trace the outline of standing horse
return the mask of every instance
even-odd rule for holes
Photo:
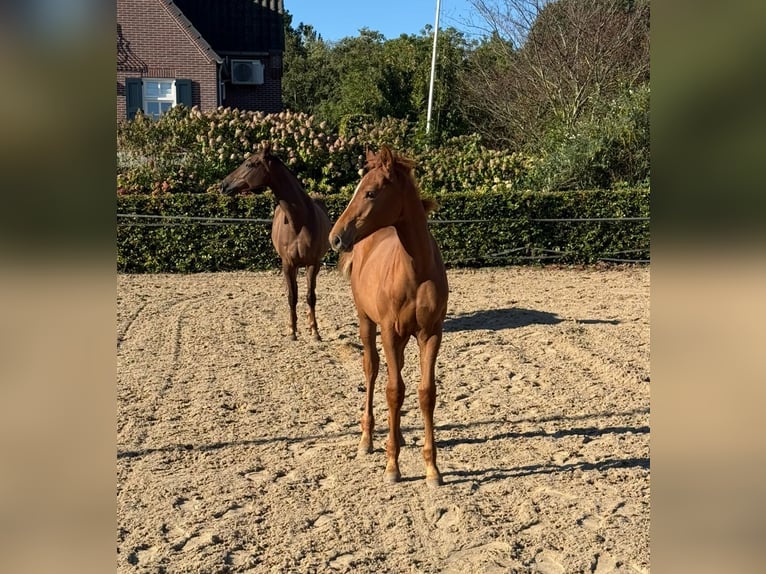
[[[329,249],[328,234],[330,220],[323,205],[309,197],[296,177],[271,151],[271,144],[267,142],[261,152],[248,158],[236,169],[224,178],[221,185],[222,193],[229,195],[239,191],[261,191],[266,187],[271,188],[277,203],[274,212],[271,235],[273,244],[282,261],[282,271],[285,281],[289,307],[289,335],[292,340],[297,340],[296,329],[297,318],[296,309],[298,293],[297,274],[299,267],[306,267],[308,316],[310,330],[316,340],[321,340],[318,330],[315,313],[316,297],[316,279],[321,267],[321,260]]]
[[[385,482],[398,482],[401,477],[398,460],[402,440],[400,418],[404,395],[404,383],[401,375],[405,347],[411,336],[415,336],[419,347],[421,379],[418,388],[419,405],[423,417],[425,438],[423,450],[427,484],[434,487],[443,483],[437,466],[433,429],[433,414],[436,400],[435,365],[441,342],[448,297],[448,284],[444,265],[438,248],[427,226],[427,213],[436,206],[433,202],[421,199],[412,172],[414,162],[396,155],[384,146],[377,155],[367,152],[367,169],[347,207],[330,232],[330,244],[335,251],[351,251],[350,272],[351,286],[359,320],[360,337],[364,348],[363,365],[366,382],[366,400],[361,422],[362,434],[359,451],[371,453],[374,422],[372,407],[374,386],[379,366],[379,357],[376,345],[376,332],[379,325],[388,371],[386,393],[389,429],[386,447],[387,462],[384,477]]]

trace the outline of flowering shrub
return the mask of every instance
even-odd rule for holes
[[[521,189],[525,187],[530,160],[521,154],[488,149],[481,145],[477,136],[464,136],[450,140],[438,147],[430,148],[420,133],[405,120],[385,118],[377,122],[350,122],[343,127],[341,135],[330,131],[325,124],[304,113],[285,111],[276,114],[221,108],[211,112],[178,106],[155,121],[139,115],[133,121],[119,121],[117,133],[117,193],[199,193],[214,187],[249,155],[259,150],[265,140],[271,141],[275,152],[302,182],[307,191],[323,195],[348,194],[358,182],[367,149],[376,151],[384,144],[416,161],[416,175],[423,190],[431,192],[491,189],[499,185],[506,189]]]

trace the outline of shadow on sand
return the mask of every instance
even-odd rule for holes
[[[553,313],[521,308],[505,308],[482,310],[452,316],[448,315],[444,323],[444,332],[452,332],[478,330],[491,330],[495,331],[522,327],[530,325],[555,325],[565,320]],[[592,319],[575,319],[576,323],[583,324],[606,324],[617,325],[620,321],[614,320]]]
[[[536,324],[551,325],[560,323],[562,319],[551,313],[520,308],[506,308],[502,309],[481,310],[452,316],[448,315],[444,323],[444,332],[451,332],[477,330],[499,330],[515,328]]]

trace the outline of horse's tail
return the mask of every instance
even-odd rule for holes
[[[350,278],[352,268],[353,258],[353,250],[349,251],[345,251],[340,255],[338,263],[338,267],[343,274],[347,279]]]

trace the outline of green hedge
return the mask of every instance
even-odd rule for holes
[[[542,219],[585,219],[649,217],[649,190],[605,191],[582,192],[498,192],[478,194],[454,193],[443,196],[443,203],[435,218],[443,220],[483,220],[479,222],[448,224],[432,223],[432,231],[448,261],[454,265],[501,265],[552,260],[564,263],[591,263],[605,259],[649,259],[649,221],[536,221]]]
[[[479,193],[453,192],[434,195],[441,207],[432,215],[431,229],[449,266],[478,266],[544,262],[549,260],[565,263],[592,263],[602,259],[649,259],[649,221],[587,222],[541,222],[536,219],[648,217],[650,191],[645,189],[635,190],[616,190],[564,192],[491,191]],[[270,195],[230,197],[212,193],[117,195],[117,214],[140,214],[166,217],[149,219],[119,217],[117,231],[118,271],[133,273],[156,272],[189,272],[270,269],[279,268],[279,259],[271,243],[269,222],[223,223],[212,219],[228,218],[271,219],[274,203]],[[334,195],[323,198],[334,222],[349,201],[347,195]],[[338,256],[331,252],[325,258],[325,264],[334,265]],[[207,218],[211,221],[175,219],[171,216]]]

